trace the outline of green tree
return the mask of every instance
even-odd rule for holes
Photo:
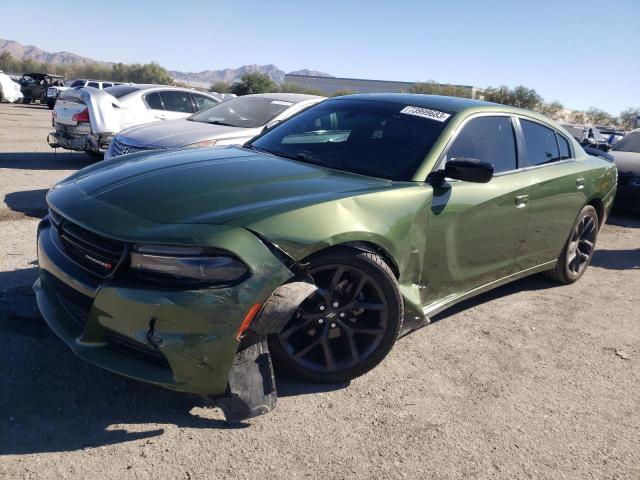
[[[640,114],[640,108],[636,108],[630,107],[621,112],[617,120],[617,123],[619,127],[626,130],[630,130],[634,128],[636,120]]]
[[[460,86],[445,84],[439,84],[432,80],[428,80],[430,81],[417,83],[408,89],[410,93],[451,96],[469,98],[471,97],[471,90]]]
[[[208,91],[212,92],[221,93],[230,93],[231,91],[231,86],[228,82],[222,81],[218,81],[216,82],[215,82],[209,87]]]
[[[518,86],[513,89],[510,89],[506,86],[501,86],[497,88],[489,87],[484,90],[481,94],[484,100],[493,102],[522,108],[535,110],[539,108],[542,103],[542,98],[535,90],[522,86]]]
[[[558,119],[564,107],[559,101],[555,101],[549,104],[545,103],[542,103],[539,110],[542,113],[554,119]]]
[[[0,70],[9,73],[17,73],[19,69],[17,67],[19,62],[8,52],[4,51],[4,52],[0,53]]]
[[[316,88],[306,88],[300,85],[291,83],[283,83],[278,90],[282,93],[298,93],[303,94],[323,96],[327,96],[326,92]]]
[[[330,96],[335,97],[347,95],[350,95],[355,93],[357,93],[353,91],[348,89],[340,89],[338,90],[337,90]]]
[[[600,109],[594,107],[590,107],[587,111],[586,114],[590,123],[602,125],[608,125],[614,123],[615,121],[612,115],[607,112]]]
[[[587,123],[587,117],[585,113],[586,112],[579,111],[575,111],[570,115],[570,119],[569,119],[571,123],[579,124],[583,124]]]
[[[239,96],[244,95],[253,94],[274,92],[278,91],[278,87],[271,79],[268,75],[258,72],[253,72],[249,73],[246,73],[242,76],[240,81],[231,85],[231,92]]]

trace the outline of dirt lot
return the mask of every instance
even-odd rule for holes
[[[191,398],[121,378],[78,360],[36,315],[30,285],[36,277],[35,233],[38,219],[45,214],[44,194],[53,183],[92,161],[82,153],[53,152],[45,141],[50,125],[50,112],[43,107],[0,105],[0,266],[0,478],[163,478],[182,479],[227,478],[257,479],[274,478],[439,478],[640,479],[640,216],[615,214],[602,231],[593,264],[582,280],[571,286],[559,286],[538,275],[488,293],[439,316],[433,324],[402,339],[380,367],[347,385],[318,387],[279,377],[280,404],[274,413],[229,428],[218,410],[199,407]]]

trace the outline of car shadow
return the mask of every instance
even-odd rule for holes
[[[0,344],[4,346],[0,351],[3,378],[0,385],[0,455],[71,451],[151,438],[162,435],[167,424],[181,428],[212,429],[235,429],[249,427],[247,422],[227,423],[218,411],[214,418],[197,414],[204,411],[193,408],[207,405],[200,397],[171,391],[151,385],[134,381],[92,365],[80,359],[51,331],[35,308],[35,298],[30,286],[37,276],[37,268],[0,272],[0,284],[14,287],[0,291]],[[311,394],[345,388],[349,383],[333,385],[317,385],[300,382],[277,373],[278,394],[282,397]],[[30,303],[31,308],[17,308],[17,304]]]
[[[640,228],[640,214],[626,210],[615,208],[607,219],[607,224],[629,228]]]
[[[484,303],[525,291],[543,290],[560,286],[560,284],[549,279],[542,274],[532,275],[499,287],[479,295],[463,301],[431,317],[431,324]]]
[[[595,267],[616,270],[623,270],[640,269],[640,248],[636,249],[624,250],[618,250],[596,249],[591,260],[591,265]]]
[[[59,150],[57,149],[50,152],[6,152],[0,153],[0,168],[6,168],[28,170],[76,170],[84,167],[96,162],[90,156],[82,152],[74,152],[66,150]]]
[[[36,218],[43,218],[47,213],[46,195],[49,189],[38,189],[36,190],[32,190],[13,192],[6,194],[4,198],[4,202],[8,208],[14,212],[23,214],[23,215]]]
[[[48,106],[44,103],[39,104],[35,103],[25,104],[19,103],[21,104],[16,104],[12,105],[16,108],[31,109],[36,109],[40,110],[44,109],[48,109]]]

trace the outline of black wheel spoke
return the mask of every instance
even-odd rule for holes
[[[321,343],[323,351],[325,357],[326,367],[331,371],[335,370],[336,366],[334,355],[330,342],[330,340],[326,337],[322,337]]]
[[[353,303],[353,309],[360,309],[378,311],[382,311],[386,310],[386,308],[385,304],[381,303],[372,302],[356,301],[358,302]]]
[[[336,264],[319,266],[309,272],[318,287],[318,295],[309,297],[298,309],[297,314],[278,336],[280,344],[291,360],[303,368],[322,373],[335,372],[348,369],[368,359],[376,350],[385,337],[388,320],[388,306],[384,291],[371,276],[359,268],[352,266]]]
[[[287,328],[280,333],[280,338],[285,339],[289,337],[293,334],[301,330],[306,327],[310,327],[314,319],[310,318],[302,317],[304,318],[300,319],[292,325]]]

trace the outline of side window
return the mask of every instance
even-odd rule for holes
[[[194,94],[192,94],[196,106],[196,110],[199,111],[217,104],[218,102],[215,101],[209,98],[202,95]]]
[[[524,137],[528,160],[530,166],[542,165],[548,163],[560,160],[561,156],[559,150],[555,132],[551,129],[531,121],[521,119],[520,121]]]
[[[98,82],[88,82],[87,86],[95,88],[100,88],[100,86]]]
[[[556,133],[560,150],[560,158],[563,159],[567,159],[572,158],[571,151],[569,144],[569,143],[565,137],[561,135]]]
[[[102,84],[102,88],[104,88],[102,89],[110,87],[113,85],[110,83],[106,83],[106,82]]]
[[[466,157],[489,162],[493,165],[495,173],[511,171],[517,169],[516,147],[513,128],[510,117],[500,116],[484,116],[470,120],[457,137],[447,153],[447,160]]]
[[[153,92],[146,95],[145,98],[148,108],[158,110],[162,110],[164,109],[160,96],[158,92]]]
[[[160,96],[165,110],[186,113],[194,113],[188,92],[176,91],[161,91]]]

